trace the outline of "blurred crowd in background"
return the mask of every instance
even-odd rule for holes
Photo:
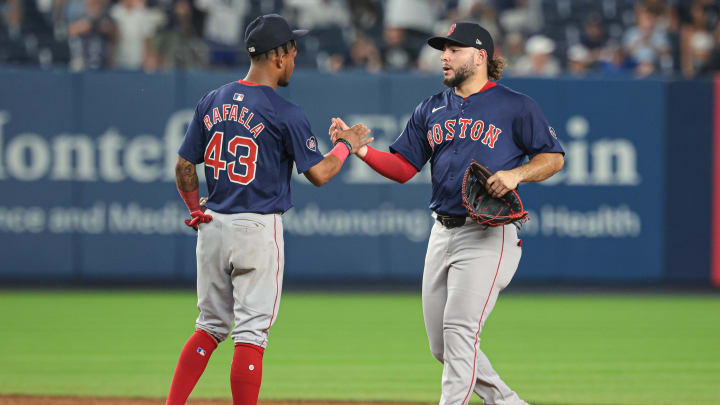
[[[645,77],[656,75],[694,77],[720,70],[720,0],[308,0],[0,0],[0,65],[30,65],[44,68],[66,66],[75,71],[94,69],[142,70],[147,72],[183,69],[239,69],[250,64],[243,42],[244,30],[250,21],[261,14],[280,13],[295,26],[312,30],[300,43],[296,66],[330,72],[359,70],[368,72],[401,71],[440,72],[440,52],[425,45],[431,35],[445,35],[453,21],[476,21],[489,30],[496,42],[496,53],[507,60],[506,76],[532,76],[536,77],[614,75]]]

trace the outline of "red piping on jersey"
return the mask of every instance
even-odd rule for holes
[[[262,86],[259,84],[250,82],[243,80],[238,80],[237,82],[244,85],[251,86]]]
[[[411,179],[419,171],[404,157],[397,153],[391,153],[377,150],[369,146],[366,156],[362,160],[377,172],[387,178],[400,183],[404,183]]]
[[[475,338],[474,348],[473,373],[471,382],[469,390],[461,405],[465,405],[465,404],[473,390],[475,384],[476,366],[479,334],[482,326],[483,317],[486,309],[496,281],[501,263],[504,249],[505,228],[503,225],[502,230],[502,239],[501,250],[496,272],[487,297],[482,311],[480,320],[478,324],[478,329]]]
[[[720,73],[714,76],[714,114],[713,149],[712,213],[711,254],[711,283],[717,287],[720,287]]]
[[[279,274],[280,270],[279,259],[280,255],[279,246],[277,242],[277,225],[276,227],[277,219],[277,215],[273,215],[274,223],[274,241],[276,246],[277,258],[276,284],[276,293],[272,312],[270,321],[266,330],[268,330],[272,326],[273,318],[274,320],[276,306],[279,293]]]
[[[485,91],[498,85],[497,84],[497,83],[488,80],[486,84],[477,92],[472,94],[467,97],[464,97],[464,100],[466,100],[471,96]]]

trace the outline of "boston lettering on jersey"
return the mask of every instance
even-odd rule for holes
[[[466,211],[462,205],[461,192],[464,172],[474,159],[494,171],[513,169],[539,153],[564,153],[557,139],[550,131],[550,126],[536,102],[527,96],[489,81],[482,90],[467,97],[458,96],[451,88],[428,98],[417,106],[400,137],[390,146],[391,152],[399,153],[419,170],[430,160],[432,167],[432,180],[433,188],[429,209],[442,214],[465,215]]]
[[[486,145],[493,150],[502,130],[493,124],[489,124],[485,132],[485,124],[483,120],[475,120],[467,118],[460,118],[456,120],[448,120],[444,122],[445,134],[439,123],[435,123],[427,133],[427,139],[432,149],[437,145],[444,141],[452,141],[456,135],[455,124],[459,124],[459,131],[457,135],[459,139],[464,139],[467,137],[473,141],[477,141],[482,138],[481,143]]]
[[[237,104],[222,104],[222,107],[214,107],[212,110],[212,119],[209,114],[206,114],[203,119],[203,123],[208,131],[215,125],[220,122],[229,121],[235,121],[241,124],[252,133],[254,138],[258,137],[265,127],[262,121],[251,127],[251,123],[255,114],[245,107],[240,108]]]

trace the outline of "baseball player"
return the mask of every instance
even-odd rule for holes
[[[478,24],[462,22],[452,25],[447,36],[428,39],[428,45],[442,51],[443,82],[449,89],[428,98],[418,105],[402,133],[390,147],[390,153],[363,146],[355,153],[378,173],[401,183],[408,181],[430,160],[432,169],[432,194],[430,207],[436,220],[430,235],[424,269],[422,290],[423,312],[431,353],[443,364],[441,405],[466,405],[473,391],[488,405],[517,405],[526,403],[502,381],[479,346],[481,328],[494,307],[498,295],[511,281],[521,257],[521,242],[518,238],[516,226],[484,227],[471,220],[461,202],[462,179],[473,158],[496,173],[488,179],[487,189],[495,197],[502,196],[522,182],[536,182],[546,179],[563,168],[564,152],[539,107],[532,99],[495,82],[500,79],[505,62],[500,58],[492,58],[494,47],[490,34]],[[329,131],[332,138],[337,137],[339,129],[348,128],[341,119],[335,117]]]
[[[338,173],[349,154],[372,141],[367,128],[359,125],[339,133],[340,139],[329,154],[322,156],[307,118],[301,109],[275,93],[277,86],[287,86],[293,71],[296,51],[295,40],[306,34],[306,30],[291,30],[286,20],[279,15],[271,14],[256,18],[246,29],[245,43],[251,58],[251,66],[245,78],[213,90],[199,101],[180,148],[176,172],[177,187],[192,216],[185,224],[197,228],[197,288],[199,316],[196,322],[196,330],[182,349],[166,403],[170,405],[184,404],[204,370],[215,348],[230,334],[235,345],[230,377],[234,405],[253,405],[257,403],[262,373],[262,359],[270,328],[276,320],[280,301],[284,262],[284,254],[282,214],[291,208],[290,180],[293,164],[316,186],[322,186]],[[204,212],[199,203],[198,180],[194,165],[204,163],[209,195]]]

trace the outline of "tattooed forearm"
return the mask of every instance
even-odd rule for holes
[[[181,191],[188,192],[197,189],[199,185],[198,177],[196,173],[196,169],[194,164],[178,156],[178,161],[176,165],[176,185]]]

